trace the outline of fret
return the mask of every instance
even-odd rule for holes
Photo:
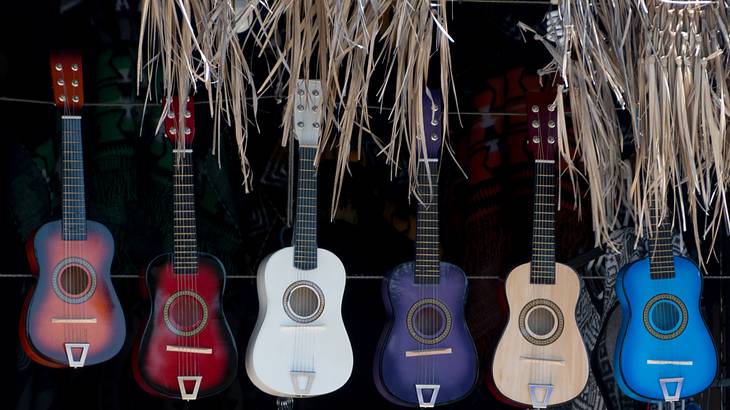
[[[173,207],[174,236],[173,259],[174,270],[176,274],[187,275],[197,273],[198,258],[197,237],[196,233],[197,227],[195,214],[194,187],[194,176],[192,172],[193,164],[192,149],[173,150],[175,158],[173,166],[173,180],[174,184]]]
[[[417,197],[417,216],[415,250],[415,264],[414,280],[420,284],[436,284],[440,282],[439,221],[438,179],[439,163],[438,159],[429,159],[429,161],[419,161],[417,167],[417,185],[416,189]]]
[[[654,198],[650,200],[651,225],[649,231],[652,236],[649,241],[650,279],[656,279],[673,278],[675,274],[671,221],[668,221],[669,218],[659,219],[658,210],[655,205]]]
[[[62,116],[61,127],[62,138],[61,145],[61,161],[62,165],[61,178],[63,187],[62,198],[62,226],[64,240],[86,240],[85,192],[81,124],[81,116]]]
[[[318,148],[301,146],[298,150],[299,156],[297,186],[297,200],[295,224],[293,243],[294,251],[294,265],[297,269],[308,270],[317,268],[317,222],[317,185],[316,170],[314,164]]]
[[[555,239],[554,235],[555,201],[555,196],[553,192],[556,187],[557,178],[554,169],[554,162],[548,161],[535,161],[535,191],[533,197],[533,224],[532,253],[530,279],[531,283],[540,284],[555,284]]]

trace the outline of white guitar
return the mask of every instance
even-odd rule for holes
[[[258,269],[257,282],[259,302],[259,316],[246,351],[246,369],[249,377],[259,389],[272,395],[290,397],[307,397],[329,393],[339,388],[349,379],[353,365],[353,353],[341,314],[341,306],[346,278],[343,264],[333,253],[317,247],[317,179],[314,164],[319,138],[321,106],[321,86],[318,80],[299,80],[296,90],[293,128],[299,144],[298,192],[293,247],[283,248],[264,259]]]

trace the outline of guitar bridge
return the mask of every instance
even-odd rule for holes
[[[196,400],[202,380],[202,376],[177,376],[181,397],[181,399],[187,401]],[[188,391],[184,383],[190,381],[194,382],[192,391]]]
[[[534,409],[545,409],[549,405],[551,396],[553,390],[553,386],[548,384],[529,384],[528,387],[529,389],[531,402]]]
[[[421,408],[431,408],[435,407],[436,402],[440,386],[441,385],[426,385],[416,384],[415,386],[420,409]],[[428,402],[425,401],[423,393],[424,390],[431,390],[431,396]]]
[[[670,402],[675,402],[679,401],[684,378],[678,377],[680,378],[660,378],[659,381],[665,401]],[[673,394],[669,394],[668,385],[674,383],[676,386]]]
[[[89,343],[65,343],[65,348],[69,367],[74,368],[79,368],[84,366],[87,356],[89,348]],[[75,359],[74,355],[74,351],[80,349],[79,359]]]

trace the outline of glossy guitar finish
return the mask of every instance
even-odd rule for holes
[[[415,266],[412,261],[398,266],[383,280],[383,294],[388,320],[377,350],[374,370],[376,385],[380,393],[394,403],[410,406],[418,406],[419,402],[415,385],[440,385],[435,405],[443,405],[461,399],[471,392],[478,376],[478,362],[476,350],[464,318],[464,308],[467,292],[467,280],[463,271],[454,265],[440,261],[440,283],[418,285],[414,284]],[[408,323],[409,311],[425,298],[439,301],[439,310],[448,314],[440,316],[436,323],[437,331],[447,333],[446,337],[437,343],[427,345],[419,342],[411,335],[419,324]],[[406,356],[410,354],[428,349],[435,351],[446,349],[450,353],[430,356]],[[431,392],[427,391],[422,393],[428,402]],[[419,321],[412,316],[411,321]]]
[[[713,342],[700,310],[700,298],[702,290],[702,276],[693,261],[679,256],[673,256],[675,277],[656,279],[650,277],[650,258],[641,259],[625,267],[617,277],[616,290],[622,309],[622,327],[617,339],[614,375],[624,393],[637,400],[646,401],[666,400],[661,380],[675,380],[664,383],[667,395],[672,396],[679,392],[677,399],[693,396],[707,389],[714,380],[717,369],[717,357]],[[677,317],[666,310],[664,318],[657,312],[646,309],[658,295],[670,296],[680,308]],[[649,331],[649,327],[657,326],[661,337],[664,329],[670,330],[678,325],[682,333],[672,339],[660,339]],[[644,312],[648,313],[646,320],[650,321],[647,328]],[[678,382],[681,378],[681,387],[677,390]],[[667,364],[650,364],[659,361]],[[668,325],[662,324],[665,319]]]
[[[219,393],[230,385],[236,377],[237,352],[234,339],[226,321],[222,307],[221,300],[225,285],[225,272],[220,260],[206,253],[198,253],[197,273],[181,278],[173,272],[172,254],[162,254],[151,262],[146,273],[147,285],[153,307],[140,344],[140,349],[135,361],[136,373],[141,386],[149,393],[172,398],[181,398],[181,390],[178,377],[201,377],[197,399]],[[205,353],[190,353],[170,351],[171,346],[195,349],[211,349]],[[193,336],[181,336],[175,328],[190,331],[201,325],[203,330]],[[192,290],[197,296],[181,295],[166,309],[173,296],[182,292],[181,288]],[[187,391],[191,390],[194,380],[185,381]],[[189,286],[181,286],[180,281],[187,281]]]
[[[418,199],[416,226],[415,261],[400,265],[390,272],[383,281],[382,294],[388,317],[374,360],[374,379],[379,392],[388,400],[398,405],[427,408],[450,403],[463,398],[471,391],[477,380],[478,360],[475,347],[465,321],[464,310],[468,282],[463,271],[454,265],[440,261],[438,195],[439,160],[442,140],[442,104],[440,92],[433,90],[423,96],[425,139],[420,140],[418,156],[416,195]]]
[[[299,146],[296,211],[293,246],[280,249],[264,259],[259,266],[257,280],[259,311],[257,322],[248,344],[245,363],[248,376],[259,389],[272,395],[287,397],[309,397],[329,393],[343,386],[349,378],[353,367],[353,353],[341,313],[341,307],[346,278],[344,266],[335,254],[317,247],[317,175],[315,164],[318,149],[321,109],[321,83],[316,80],[299,80],[294,96],[296,108],[294,115],[295,133]]]
[[[28,297],[21,321],[21,342],[24,349],[36,362],[53,367],[66,367],[70,365],[65,345],[69,343],[88,344],[88,350],[83,365],[87,366],[105,361],[113,357],[121,348],[125,339],[125,320],[119,301],[112,285],[109,273],[114,251],[114,240],[107,228],[95,221],[86,221],[87,231],[87,240],[70,242],[63,239],[61,220],[44,224],[30,240],[33,252],[29,254],[31,265],[37,268],[38,281]],[[68,297],[62,289],[68,287],[81,288],[70,281],[64,282],[69,286],[64,286],[63,272],[68,269],[82,269],[75,272],[84,272],[83,287],[90,297],[82,303],[70,304],[60,297]],[[63,318],[95,319],[95,323],[58,323]],[[79,361],[82,348],[72,347],[73,358]]]
[[[246,370],[251,381],[261,390],[271,395],[287,397],[310,397],[329,393],[338,389],[349,379],[353,366],[353,354],[341,314],[341,306],[345,285],[345,269],[340,260],[332,253],[321,248],[317,250],[317,268],[303,271],[293,267],[294,248],[288,246],[267,257],[260,265],[257,278],[259,305],[258,319],[246,351]],[[287,312],[287,308],[293,305],[282,303],[298,284],[315,288],[319,292],[319,297],[312,297],[312,302],[317,304],[317,308],[312,309],[317,319],[305,324],[292,320],[292,311]]]
[[[107,228],[86,218],[81,111],[84,101],[81,55],[70,53],[51,55],[51,75],[53,82],[54,100],[61,115],[61,141],[62,219],[43,225],[26,244],[30,266],[39,279],[26,300],[20,320],[20,342],[25,351],[33,360],[50,367],[81,367],[102,362],[111,358],[120,350],[125,338],[125,322],[123,313],[110,279],[110,269],[114,252],[114,240]]]
[[[174,225],[172,252],[157,257],[150,264],[146,272],[146,280],[152,306],[146,327],[134,357],[134,374],[139,385],[150,394],[189,401],[217,394],[231,385],[236,376],[238,359],[235,341],[224,316],[221,300],[224,291],[226,274],[223,265],[215,256],[197,251],[197,223],[195,215],[194,166],[192,144],[195,132],[194,123],[194,107],[191,97],[184,100],[175,98],[168,102],[165,118],[165,131],[168,138],[175,144],[173,165],[174,197],[172,210]]]

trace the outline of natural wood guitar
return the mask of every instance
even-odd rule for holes
[[[506,293],[510,311],[508,324],[497,347],[492,368],[494,383],[502,395],[510,401],[538,408],[544,408],[571,400],[583,391],[589,374],[588,356],[575,319],[575,309],[580,289],[580,282],[575,272],[568,266],[555,262],[555,213],[558,185],[555,171],[557,139],[556,106],[550,102],[555,99],[552,93],[528,94],[528,146],[535,157],[535,185],[533,219],[532,261],[512,269],[506,281]]]

